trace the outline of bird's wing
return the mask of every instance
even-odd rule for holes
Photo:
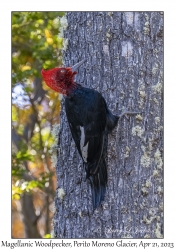
[[[69,125],[71,132],[73,138],[77,148],[81,157],[82,157],[80,146],[80,142],[81,134],[80,126],[76,126],[73,120],[69,119],[72,117],[67,117],[68,119]]]
[[[66,99],[65,105],[67,117],[71,132],[77,148],[83,160],[86,172],[86,177],[90,180],[92,191],[93,208],[95,209],[104,199],[107,181],[107,171],[105,159],[106,155],[107,147],[107,133],[108,135],[107,126],[107,111],[104,99],[99,96],[99,98],[90,100],[82,105],[83,101],[78,105],[72,105],[73,101]]]
[[[68,120],[73,139],[74,139],[77,148],[82,158],[85,163],[89,163],[87,164],[88,169],[86,169],[89,174],[94,174],[96,173],[98,169],[98,165],[102,155],[103,150],[104,138],[104,134],[106,122],[104,114],[100,117],[105,119],[104,120],[100,119],[99,121],[95,114],[94,114],[92,118],[92,121],[83,126],[83,124],[79,126],[74,125],[77,124],[74,120],[74,116],[68,117]]]
[[[85,129],[85,138],[84,147],[86,150],[86,145],[87,147],[87,158],[85,154],[86,159],[83,160],[88,163],[88,170],[89,174],[96,174],[98,170],[100,160],[103,152],[104,140],[104,136],[105,126],[103,129],[100,123],[98,123],[94,124],[93,122],[89,124],[88,125]]]
[[[72,102],[67,98],[65,104],[67,117],[71,132],[76,145],[79,152],[83,160],[88,166],[88,170],[90,174],[95,174],[98,168],[98,165],[102,155],[103,149],[104,140],[104,136],[106,125],[107,114],[106,105],[104,98],[98,93],[93,91],[88,100],[88,94],[84,95],[84,100],[78,103],[79,99],[74,98]]]

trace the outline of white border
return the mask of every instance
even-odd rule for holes
[[[175,200],[174,195],[175,191],[175,162],[174,158],[175,152],[175,102],[174,104],[175,96],[175,65],[174,61],[175,57],[175,27],[174,29],[175,23],[174,6],[173,1],[166,1],[162,0],[156,1],[151,0],[144,1],[134,0],[116,1],[112,0],[102,1],[97,0],[93,1],[74,0],[60,1],[33,1],[29,2],[16,0],[6,0],[1,2],[1,11],[0,20],[1,26],[0,47],[1,51],[0,70],[1,74],[0,107],[0,127],[1,137],[0,150],[1,154],[0,165],[0,188],[1,192],[0,203],[0,247],[1,245],[1,240],[7,240],[10,242],[16,242],[16,239],[11,240],[11,133],[10,135],[11,127],[11,51],[11,11],[51,11],[55,10],[60,11],[88,11],[92,10],[101,11],[164,11],[165,25],[164,59],[165,65],[165,76],[164,89],[165,93],[164,98],[165,103],[164,115],[165,135],[164,133],[165,147],[165,174],[164,172],[165,182],[164,205],[165,211],[164,240],[144,240],[144,242],[175,242],[174,232],[175,224]],[[132,240],[136,242],[141,240]],[[107,240],[99,240],[102,242]]]

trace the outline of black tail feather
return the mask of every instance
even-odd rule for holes
[[[105,159],[102,157],[100,164],[98,173],[95,174],[90,176],[89,178],[91,183],[92,197],[93,209],[96,209],[101,203],[104,199],[106,190],[107,180],[107,171]]]

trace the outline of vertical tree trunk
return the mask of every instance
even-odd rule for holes
[[[33,196],[30,194],[24,193],[21,199],[22,208],[23,214],[23,219],[25,227],[25,238],[41,238],[41,236],[38,231],[37,226],[38,216],[36,216],[35,211],[33,204]]]
[[[118,128],[108,137],[108,184],[104,203],[93,212],[90,184],[85,178],[85,171],[69,129],[65,113],[64,99],[62,105],[60,131],[58,144],[59,152],[57,168],[58,188],[55,202],[56,210],[54,218],[54,232],[56,238],[158,238],[163,237],[163,164],[162,160],[163,148],[163,99],[162,95],[163,81],[163,13],[159,12],[68,12],[66,16],[68,22],[68,26],[65,32],[65,44],[68,40],[68,47],[64,54],[64,61],[66,66],[70,66],[87,57],[87,61],[79,70],[76,81],[86,87],[95,89],[103,94],[109,107],[114,114],[119,114],[124,110],[142,112],[136,116],[124,117],[120,120]]]

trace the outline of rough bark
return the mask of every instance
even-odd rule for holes
[[[64,34],[66,40],[68,38],[68,46],[64,54],[64,62],[67,67],[87,57],[87,61],[79,70],[76,81],[84,86],[95,89],[102,93],[109,107],[114,114],[119,114],[124,110],[143,112],[139,115],[122,118],[118,127],[109,137],[108,148],[108,185],[105,200],[100,207],[93,212],[92,205],[90,184],[85,178],[85,173],[81,159],[76,148],[69,129],[65,113],[64,98],[62,103],[61,120],[58,146],[59,150],[58,162],[56,167],[58,183],[57,196],[55,200],[54,232],[56,238],[158,238],[163,237],[163,165],[162,161],[163,147],[163,99],[162,95],[163,83],[163,13],[159,12],[67,12],[68,27]]]

